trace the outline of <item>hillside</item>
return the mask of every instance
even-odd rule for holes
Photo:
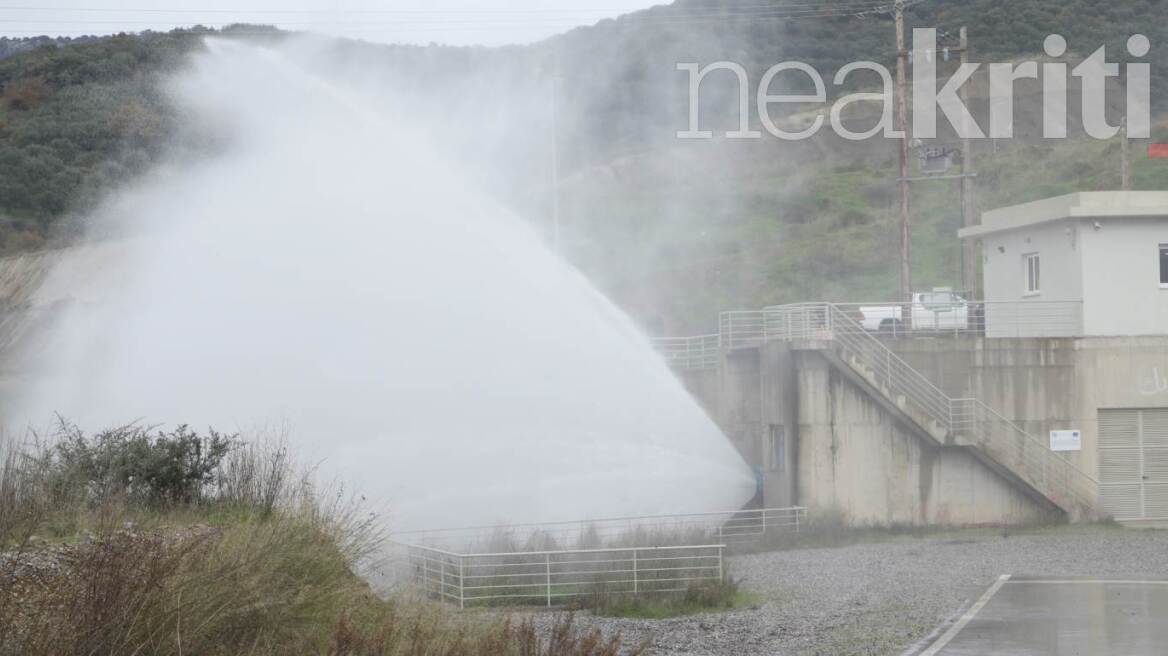
[[[686,123],[685,76],[675,71],[676,62],[730,60],[743,64],[755,81],[770,65],[793,58],[808,62],[828,77],[845,62],[868,59],[892,65],[891,24],[886,16],[799,20],[744,19],[737,3],[721,0],[681,0],[528,46],[501,49],[387,46],[338,41],[320,55],[331,62],[373,64],[387,84],[420,93],[450,127],[439,139],[476,148],[472,168],[502,200],[543,228],[551,207],[546,89],[553,74],[558,75],[558,133],[563,253],[655,333],[682,333],[709,329],[718,310],[809,298],[842,299],[890,297],[895,291],[895,146],[880,140],[857,145],[826,137],[807,142],[680,142],[673,137]],[[215,142],[191,137],[158,85],[199,44],[207,29],[8,47],[19,52],[0,61],[0,251],[10,253],[37,249],[76,233],[77,221],[105,193],[141,175],[160,161],[201,155]],[[1062,33],[1080,57],[1107,43],[1111,61],[1124,61],[1126,37],[1143,31],[1155,45],[1168,38],[1165,1],[1125,0],[1108,4],[1027,0],[1017,2],[934,0],[913,7],[910,24],[951,31],[968,24],[977,61],[1003,61],[1035,53],[1048,33]],[[1117,144],[1082,141],[1046,142],[1034,138],[1035,101],[1024,97],[1018,142],[978,144],[978,204],[982,209],[1068,191],[1117,187]],[[934,182],[914,189],[915,278],[921,286],[956,284],[960,267],[955,231],[960,220],[955,185]],[[727,89],[711,79],[704,128],[728,125]],[[1168,188],[1168,166],[1142,160],[1136,163],[1136,188]],[[1168,51],[1153,48],[1154,92],[1168,91]],[[469,137],[477,124],[498,129],[488,144]],[[276,33],[251,27],[225,31],[240,38]],[[471,105],[460,101],[458,91],[482,91]],[[1153,108],[1162,116],[1164,95],[1158,95]],[[429,93],[447,81],[455,91]]]
[[[564,223],[574,258],[624,306],[656,333],[680,335],[714,332],[718,311],[800,301],[885,301],[897,298],[898,202],[895,185],[896,169],[892,154],[880,161],[826,162],[818,166],[785,166],[781,159],[744,172],[730,164],[747,160],[722,152],[703,159],[706,174],[676,175],[666,184],[646,185],[640,173],[660,163],[658,152],[629,157],[573,179]],[[982,210],[1077,191],[1109,190],[1119,188],[1119,143],[1081,141],[1023,145],[980,154],[977,202]],[[961,285],[961,252],[956,233],[962,223],[956,183],[939,181],[913,186],[913,282],[918,289]],[[1135,190],[1168,189],[1168,162],[1139,159],[1133,164]],[[1168,139],[1168,126],[1161,124],[1159,140]],[[782,146],[772,148],[778,158]]]

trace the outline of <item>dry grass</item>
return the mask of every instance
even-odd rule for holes
[[[465,615],[431,604],[380,599],[357,573],[381,550],[377,523],[343,494],[315,491],[293,465],[285,447],[277,442],[236,449],[216,474],[214,484],[197,504],[142,507],[122,497],[94,498],[54,475],[43,444],[9,442],[0,448],[0,543],[0,609],[0,656],[136,655],[321,654],[385,656],[612,656],[641,653],[641,649],[622,648],[619,639],[575,629],[570,616],[562,617],[551,630],[541,631],[532,623]]]

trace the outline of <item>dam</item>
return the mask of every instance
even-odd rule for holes
[[[764,480],[766,505],[805,505],[813,512],[837,512],[856,525],[951,525],[1022,524],[1054,518],[1077,520],[1108,517],[1132,524],[1158,524],[1168,520],[1168,300],[1168,269],[1161,265],[1168,242],[1168,192],[1097,192],[1065,196],[989,212],[969,238],[979,239],[985,261],[985,301],[966,301],[958,297],[922,309],[933,321],[880,326],[864,320],[863,312],[900,312],[902,303],[810,303],[722,314],[718,334],[658,341],[658,347]],[[1027,274],[1024,264],[1042,257],[1042,283]],[[1102,280],[1125,279],[1122,293]],[[944,320],[945,313],[960,314],[960,321]]]

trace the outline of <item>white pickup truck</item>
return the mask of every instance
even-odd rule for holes
[[[966,300],[947,288],[937,288],[930,292],[920,292],[912,294],[911,313],[911,323],[904,321],[904,305],[894,304],[860,307],[861,323],[866,330],[876,332],[894,332],[898,330],[926,331],[967,330],[970,326],[970,305]]]

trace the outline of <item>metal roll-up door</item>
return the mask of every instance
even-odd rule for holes
[[[1161,519],[1168,518],[1168,409],[1141,410],[1141,431],[1143,450],[1144,517],[1148,519]]]
[[[1100,500],[1103,511],[1120,520],[1168,520],[1168,408],[1140,410],[1099,410],[1099,456]]]

